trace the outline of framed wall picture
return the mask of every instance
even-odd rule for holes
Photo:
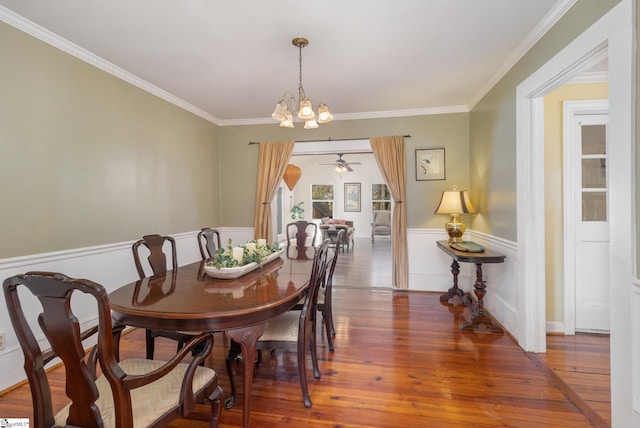
[[[361,183],[344,183],[344,212],[361,212]]]
[[[415,163],[416,179],[417,181],[440,180],[445,180],[445,148],[423,148],[415,150]]]

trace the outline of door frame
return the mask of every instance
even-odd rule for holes
[[[564,277],[563,281],[564,297],[564,334],[574,335],[576,327],[576,243],[576,228],[577,208],[574,203],[575,199],[576,177],[572,174],[566,173],[575,169],[569,166],[577,161],[570,154],[569,142],[573,142],[577,140],[576,129],[573,125],[576,116],[585,115],[600,115],[609,113],[609,99],[600,100],[575,100],[565,101],[563,107],[563,183],[564,191],[563,228],[564,232],[563,245],[563,265]],[[607,154],[609,149],[607,145]]]
[[[518,268],[518,310],[524,323],[519,342],[525,351],[546,352],[545,308],[544,213],[544,134],[544,106],[542,97],[580,72],[597,63],[593,61],[599,54],[607,54],[609,67],[609,112],[610,166],[610,285],[611,306],[615,308],[611,316],[611,405],[613,426],[640,426],[640,370],[632,363],[640,359],[640,318],[631,308],[640,304],[640,287],[635,287],[636,221],[635,215],[636,193],[636,136],[635,132],[636,64],[634,21],[636,14],[633,0],[622,0],[516,88],[517,217]]]

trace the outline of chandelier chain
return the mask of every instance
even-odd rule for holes
[[[298,44],[299,50],[299,100],[300,101],[303,99],[305,94],[304,91],[302,80],[302,52],[303,44]]]

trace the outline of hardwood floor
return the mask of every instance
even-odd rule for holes
[[[392,289],[392,270],[391,247],[391,240],[386,237],[377,237],[374,245],[372,245],[370,238],[356,238],[354,248],[340,253],[334,274],[334,283],[336,287],[350,287],[381,288]]]
[[[526,353],[506,334],[461,331],[459,327],[470,315],[469,308],[440,305],[438,293],[402,292],[369,287],[345,270],[345,283],[334,290],[334,311],[337,334],[335,353],[328,352],[323,329],[319,329],[319,353],[322,378],[317,381],[310,372],[308,378],[313,407],[308,409],[303,406],[294,353],[277,352],[273,355],[265,354],[262,366],[255,370],[252,394],[251,426],[340,427],[388,427],[411,426],[446,427],[533,427],[582,427],[605,426],[608,422],[603,415],[599,420],[598,406],[608,387],[608,349],[589,334],[586,346],[577,335],[573,342],[550,337],[549,352],[540,358]],[[24,385],[0,397],[0,417],[25,417],[32,414],[28,386]],[[224,360],[226,345],[223,336],[217,334],[215,350],[206,363],[217,370],[220,383],[227,395],[229,389]],[[135,330],[122,338],[122,357],[144,356],[144,331]],[[241,405],[232,409],[223,410],[219,426],[223,428],[242,426]],[[160,337],[156,345],[156,358],[165,358],[175,351],[175,342]],[[561,376],[568,372],[575,374],[567,384],[592,384],[587,390],[567,390],[554,374]],[[208,426],[202,420],[179,420],[170,426],[176,428]],[[55,396],[54,409],[60,409],[65,397]],[[54,370],[59,383],[64,379],[63,369]],[[353,259],[358,251],[365,252],[357,241]]]

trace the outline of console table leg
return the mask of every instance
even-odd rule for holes
[[[471,320],[462,325],[461,329],[469,329],[477,327],[483,324],[490,332],[503,333],[503,329],[495,325],[489,316],[484,311],[483,299],[486,293],[486,283],[483,279],[482,268],[482,263],[476,263],[476,281],[474,284],[474,293],[477,298],[477,304],[472,315]]]
[[[453,287],[450,288],[447,293],[440,296],[440,303],[448,303],[453,297],[458,296],[460,300],[465,306],[469,306],[472,303],[469,297],[465,295],[464,291],[458,288],[458,276],[460,271],[460,267],[458,261],[454,260],[451,265],[451,272],[453,276]]]

